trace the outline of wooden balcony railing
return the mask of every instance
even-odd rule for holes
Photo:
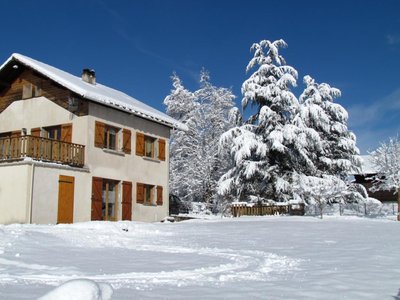
[[[4,138],[0,138],[0,162],[3,162],[15,160],[20,160],[29,157],[35,160],[65,164],[73,166],[82,167],[84,164],[84,158],[85,146],[77,144],[69,143],[45,138],[26,135],[27,136]]]

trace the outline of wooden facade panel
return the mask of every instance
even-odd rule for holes
[[[29,99],[33,97],[44,96],[58,105],[74,113],[79,116],[88,115],[88,102],[60,85],[30,69],[27,69],[22,72],[20,76],[10,83],[10,87],[2,91],[0,95],[0,113],[6,109],[12,102],[24,99],[23,98],[24,85],[31,84],[34,88],[31,89],[32,93],[32,97],[28,97],[25,99]],[[75,111],[71,111],[69,104],[69,99],[72,97],[78,99],[78,109]]]
[[[22,95],[23,81],[21,77],[19,77],[12,82],[9,88],[3,91],[0,95],[0,112],[4,111],[13,101],[21,100],[22,99]]]

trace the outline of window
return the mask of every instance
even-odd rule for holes
[[[98,220],[96,221],[105,220],[111,221],[122,220],[132,220],[132,182],[122,181],[96,177],[92,177],[92,193],[91,220]]]
[[[157,157],[158,148],[157,146],[156,139],[152,137],[148,136],[146,136],[144,137],[145,145],[145,156],[150,158],[154,158]]]
[[[42,95],[42,90],[40,86],[41,85],[33,85],[32,83],[26,82],[23,84],[22,95],[22,99],[26,99],[34,97],[38,97]]]
[[[136,190],[136,202],[141,204],[152,205],[163,205],[163,187],[161,186],[151,185],[149,184],[137,183]]]
[[[113,150],[117,150],[117,146],[118,142],[117,143],[118,138],[118,134],[119,130],[118,128],[107,125],[105,126],[104,127],[104,148],[110,149]]]
[[[41,127],[31,128],[30,131],[30,135],[36,137],[42,137],[54,140],[71,143],[72,141],[72,126],[71,122],[66,124],[57,125],[53,126]]]
[[[102,219],[105,220],[117,220],[118,218],[118,181],[103,179],[102,190]]]
[[[95,134],[94,139],[95,147],[114,150],[123,152],[126,154],[131,154],[131,130],[127,129],[123,129],[116,127],[97,121],[95,121]]]
[[[143,134],[137,131],[136,136],[136,155],[141,156],[142,156],[154,159],[158,159],[164,161],[165,159],[165,141],[164,139],[160,139],[146,135]]]
[[[57,125],[59,126],[44,127],[43,130],[43,137],[50,139],[57,140],[61,141],[61,125]]]
[[[144,185],[144,203],[150,205],[152,205],[154,201],[154,185]]]

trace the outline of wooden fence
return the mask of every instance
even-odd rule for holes
[[[0,162],[18,160],[28,157],[37,160],[66,164],[81,167],[84,165],[84,158],[85,146],[77,144],[69,143],[45,138],[26,135],[27,136],[5,138],[0,139]]]
[[[272,215],[279,214],[300,215],[304,215],[304,204],[294,204],[280,205],[262,204],[258,204],[250,205],[246,203],[231,203],[231,210],[233,217],[239,217],[244,215],[251,216],[255,216]]]

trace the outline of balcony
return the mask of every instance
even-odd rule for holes
[[[28,157],[36,160],[64,164],[77,167],[84,167],[84,158],[85,146],[77,144],[69,143],[51,139],[26,135],[26,136],[6,138],[0,138],[0,162],[7,162],[21,160]]]

